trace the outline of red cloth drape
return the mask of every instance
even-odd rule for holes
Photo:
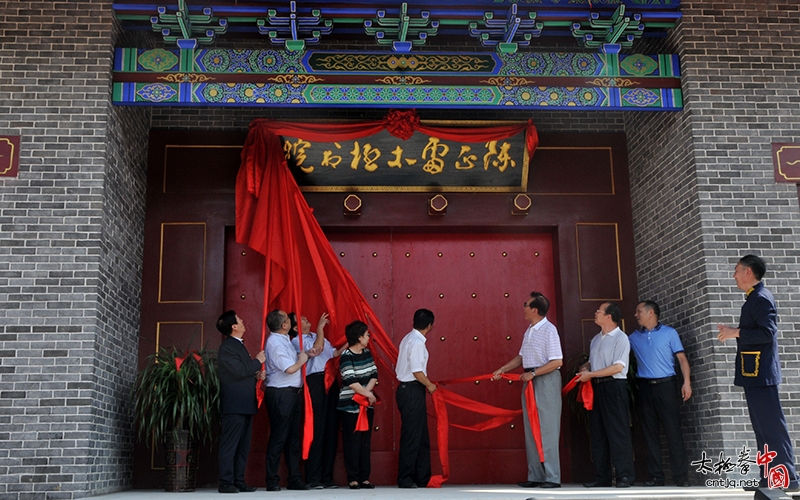
[[[591,411],[593,408],[593,388],[591,382],[579,383],[580,375],[575,375],[562,389],[562,396],[566,394],[579,384],[581,384],[576,398],[578,402],[582,402],[585,409]]]
[[[242,163],[237,177],[236,198],[236,240],[265,255],[264,302],[262,325],[268,311],[276,308],[296,312],[299,318],[305,311],[309,316],[327,311],[330,316],[329,340],[337,346],[344,342],[344,326],[357,319],[366,322],[370,327],[377,366],[392,374],[398,351],[348,272],[343,268],[318,224],[286,164],[280,135],[298,137],[312,141],[330,141],[356,139],[377,133],[384,129],[401,138],[406,138],[415,132],[434,135],[442,139],[475,142],[505,139],[525,130],[529,156],[533,153],[539,141],[533,123],[487,128],[430,127],[422,125],[413,110],[390,112],[384,120],[349,124],[300,124],[259,119],[253,121],[241,155]],[[313,421],[308,393],[306,388],[306,425],[304,434],[303,457],[307,456],[313,434]],[[262,346],[267,333],[262,332]],[[332,369],[327,380],[332,381]]]
[[[437,436],[442,474],[432,476],[427,486],[437,488],[449,479],[449,426],[475,431],[481,431],[496,428],[509,422],[521,414],[523,410],[506,410],[469,399],[442,388],[452,384],[491,380],[493,374],[487,374],[476,376],[440,381],[439,387],[433,394],[433,398],[437,421]],[[526,387],[526,401],[529,421],[540,458],[544,456],[543,451],[540,426],[533,388],[533,384],[528,383]],[[471,411],[475,413],[492,416],[489,420],[468,426],[449,422],[447,404]],[[520,381],[520,374],[501,374],[503,380]]]

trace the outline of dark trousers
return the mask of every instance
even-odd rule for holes
[[[677,378],[655,384],[650,383],[645,379],[637,379],[638,389],[638,405],[642,429],[647,448],[647,466],[651,479],[663,481],[665,479],[662,462],[661,440],[659,430],[659,422],[664,429],[669,451],[673,478],[678,484],[688,480],[687,471],[688,467],[682,434],[680,420],[681,400]]]
[[[430,443],[428,429],[426,402],[426,387],[418,382],[411,382],[400,383],[396,391],[396,398],[398,409],[401,415],[401,430],[399,446],[398,475],[398,485],[405,485],[416,484],[421,487],[425,487],[430,479],[431,473]]]
[[[325,391],[324,378],[324,371],[307,376],[306,380],[311,398],[314,418],[314,436],[305,465],[305,477],[308,484],[333,483],[333,465],[335,460],[336,448],[338,444],[338,434],[337,429],[338,417],[335,404],[338,400],[338,383],[334,383],[327,395]]]
[[[367,431],[356,431],[358,413],[341,412],[343,453],[348,483],[356,481],[360,483],[368,480],[371,472],[370,452],[371,446],[371,435],[374,418],[374,410],[370,407],[367,411],[369,426]]]
[[[227,485],[245,485],[245,469],[250,447],[252,427],[252,414],[222,414],[221,419],[221,432],[218,455],[219,479],[220,486]]]
[[[277,388],[267,387],[265,391],[265,400],[270,422],[270,434],[267,446],[266,457],[266,482],[268,487],[278,485],[280,481],[279,470],[281,453],[283,452],[288,470],[288,481],[289,485],[302,483],[299,466],[301,455],[300,431],[302,416],[303,398],[301,389]]]
[[[605,483],[611,483],[612,477],[612,463],[615,470],[617,480],[625,478],[632,483],[635,478],[631,432],[629,422],[629,398],[627,380],[615,380],[598,383],[593,382],[594,398],[594,405],[590,415],[591,449],[596,471],[596,480]]]
[[[744,392],[747,403],[751,421],[755,433],[758,450],[763,453],[765,443],[768,447],[770,452],[777,452],[776,456],[768,466],[770,468],[780,464],[785,465],[788,472],[789,480],[796,484],[798,478],[794,462],[794,452],[778,393],[778,386],[761,386],[759,387],[744,387]],[[763,466],[760,470],[762,478],[764,473]]]
[[[322,459],[322,484],[334,484],[333,477],[334,466],[339,440],[339,432],[341,424],[340,417],[340,412],[336,409],[338,404],[340,388],[338,382],[334,381],[326,396],[326,403],[324,427],[324,437]]]

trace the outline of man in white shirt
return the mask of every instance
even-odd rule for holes
[[[546,319],[550,305],[549,301],[543,294],[533,291],[524,303],[524,317],[530,324],[524,335],[522,345],[518,355],[493,373],[493,380],[499,380],[502,374],[522,366],[524,371],[519,377],[523,384],[522,399],[523,419],[528,469],[527,480],[517,484],[523,487],[557,488],[561,486],[559,446],[561,410],[562,404],[560,366],[564,363],[560,340],[556,327]],[[527,411],[526,390],[528,383],[534,383],[534,396],[539,419],[544,457],[540,457],[533,435]]]
[[[612,462],[616,473],[616,488],[626,488],[632,486],[635,478],[631,432],[629,424],[629,398],[627,378],[630,352],[629,338],[619,327],[621,320],[621,310],[617,304],[608,302],[602,304],[595,313],[595,322],[602,330],[591,340],[589,361],[581,366],[579,373],[581,382],[591,381],[594,393],[593,409],[590,413],[591,450],[596,472],[596,479],[583,485],[587,487],[610,487],[612,480]]]
[[[266,454],[266,475],[267,491],[280,491],[279,480],[279,470],[281,453],[285,450],[285,458],[288,471],[288,490],[306,490],[310,488],[302,480],[299,466],[301,454],[300,429],[303,403],[302,390],[303,383],[301,368],[310,358],[320,353],[313,348],[303,352],[297,353],[288,335],[291,325],[288,314],[281,310],[273,310],[267,316],[266,325],[271,332],[265,343],[266,361],[265,365],[267,378],[264,398],[270,421],[270,434]]]
[[[399,447],[398,474],[398,487],[403,488],[426,487],[431,476],[430,444],[427,421],[426,392],[431,393],[436,392],[437,386],[428,379],[427,374],[428,351],[425,346],[426,336],[433,328],[434,316],[432,312],[426,309],[420,309],[415,312],[412,331],[405,336],[400,344],[396,368],[396,374],[399,384],[396,393],[397,406],[401,416],[401,431]]]

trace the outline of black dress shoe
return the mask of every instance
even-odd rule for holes
[[[257,491],[257,487],[252,487],[248,485],[245,483],[240,483],[242,484],[237,484],[235,485],[237,489],[241,492],[253,492]]]
[[[630,487],[634,484],[627,479],[627,478],[623,477],[619,478],[616,482],[616,487],[619,488],[628,488]]]
[[[324,485],[324,489],[337,489],[338,487],[338,485],[334,483],[325,483]]]
[[[374,489],[375,487],[375,485],[373,483],[367,481],[359,483],[360,488],[363,489]]]
[[[665,486],[665,483],[663,479],[653,479],[648,481],[644,482],[644,486],[648,487]]]
[[[533,488],[542,486],[545,483],[534,481],[525,481],[521,482],[517,482],[518,486],[525,488]]]
[[[321,483],[308,483],[309,488],[313,490],[318,490],[323,489],[325,488],[323,484]]]
[[[607,487],[611,487],[611,483],[603,482],[604,481],[595,480],[595,481],[584,483],[584,487],[588,488]]]
[[[400,488],[407,489],[413,489],[417,488],[417,485],[413,483],[409,483],[405,484],[406,483],[402,484],[398,484],[399,489]]]
[[[560,488],[561,486],[561,484],[552,482],[543,482],[545,483],[541,484],[541,488]]]
[[[688,487],[691,485],[690,484],[687,477],[685,476],[676,476],[674,478],[676,486],[681,487]]]
[[[281,491],[281,489],[279,485],[269,485],[266,487],[266,491],[271,492],[276,492]]]
[[[310,488],[307,484],[300,482],[298,483],[290,483],[287,487],[288,490],[310,490]]]
[[[220,493],[238,493],[239,489],[235,486],[231,484],[224,484],[219,486],[218,491]]]

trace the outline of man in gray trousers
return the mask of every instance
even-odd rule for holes
[[[520,377],[523,382],[522,402],[528,469],[527,480],[517,484],[522,487],[559,488],[561,484],[559,453],[559,443],[562,400],[561,395],[561,378],[559,370],[563,362],[563,357],[560,340],[556,327],[546,319],[546,315],[550,306],[549,300],[539,292],[532,292],[523,305],[525,318],[530,324],[525,333],[519,354],[493,373],[493,380],[499,380],[502,374],[521,366],[524,370]],[[534,383],[535,402],[538,413],[542,439],[543,458],[539,456],[528,418],[525,390],[528,383]]]

